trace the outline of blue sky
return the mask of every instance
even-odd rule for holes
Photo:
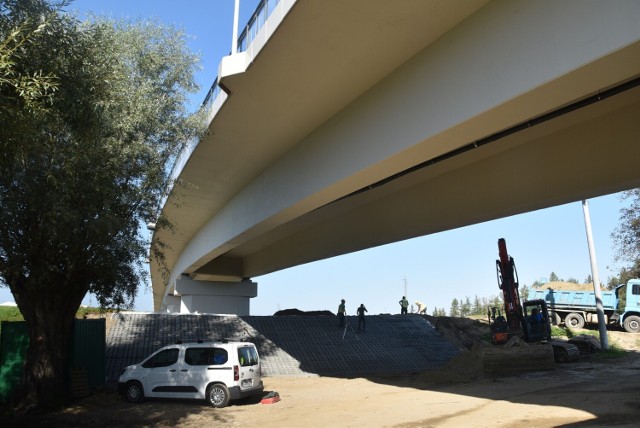
[[[347,313],[353,315],[357,306],[363,302],[371,314],[400,312],[398,302],[406,290],[410,302],[420,300],[427,304],[429,314],[436,307],[448,310],[453,298],[493,297],[499,294],[495,270],[498,238],[505,238],[510,255],[515,259],[521,284],[529,284],[554,272],[563,279],[574,277],[582,282],[591,272],[582,205],[580,201],[569,204],[387,245],[300,266],[252,279],[258,283],[258,297],[252,300],[251,313],[255,315],[270,315],[279,309],[328,310],[335,312],[341,298],[347,299]],[[202,89],[192,98],[193,109],[200,105],[217,74],[219,62],[231,49],[234,0],[190,0],[177,3],[173,0],[77,0],[68,8],[83,14],[91,11],[99,15],[136,20],[156,19],[183,29],[189,36],[189,46],[202,57],[202,69],[196,76]],[[618,223],[620,208],[626,205],[617,194],[590,199],[589,205],[600,280],[606,283],[608,277],[616,275],[620,266],[615,264],[613,243],[610,236]],[[240,0],[240,32],[257,5],[258,0]],[[135,304],[137,310],[152,310],[151,294],[141,289]],[[14,300],[6,287],[0,290],[0,302]],[[88,297],[84,304],[95,304],[95,300]]]

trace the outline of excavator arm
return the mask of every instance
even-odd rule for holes
[[[499,257],[496,262],[498,285],[503,294],[505,314],[508,326],[508,335],[522,335],[522,330],[523,312],[520,300],[518,279],[514,259],[508,255],[505,238],[498,239]]]

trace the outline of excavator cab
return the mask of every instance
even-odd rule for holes
[[[523,302],[523,310],[524,316],[522,320],[524,336],[524,340],[528,342],[538,342],[551,340],[551,330],[548,310],[547,305],[545,300],[532,300]]]

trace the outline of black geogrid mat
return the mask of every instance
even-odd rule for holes
[[[248,339],[256,344],[262,359],[263,376],[306,376],[313,375],[350,377],[383,374],[416,372],[441,367],[459,353],[455,346],[442,337],[423,317],[416,315],[388,315],[366,316],[366,333],[356,334],[357,317],[347,317],[347,330],[338,328],[336,316],[246,316],[132,313],[113,314],[107,336],[107,383],[115,384],[123,367],[138,362],[160,347],[178,341],[193,341],[199,338],[209,340],[225,338],[231,340]]]

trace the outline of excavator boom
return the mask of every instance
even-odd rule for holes
[[[514,260],[508,254],[506,246],[506,242],[504,238],[498,239],[499,257],[496,261],[498,281],[498,286],[502,291],[506,318],[508,326],[508,335],[522,335],[522,322],[523,312],[518,289],[519,287],[517,273]]]

